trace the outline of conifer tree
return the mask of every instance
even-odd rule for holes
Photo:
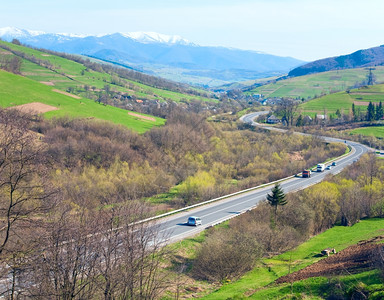
[[[274,215],[276,221],[277,211],[277,207],[279,206],[283,206],[287,204],[286,196],[284,192],[279,183],[278,183],[272,188],[271,193],[272,194],[267,194],[267,199],[268,203],[274,210]]]
[[[370,122],[374,120],[375,120],[375,107],[373,103],[371,102],[369,102],[369,103],[366,116],[366,120]]]
[[[382,119],[384,116],[384,111],[383,106],[381,100],[378,106],[376,106],[376,112],[375,119],[378,120]]]

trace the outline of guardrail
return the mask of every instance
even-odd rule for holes
[[[137,224],[147,222],[167,217],[171,215],[175,214],[192,209],[197,207],[206,205],[215,202],[229,198],[235,196],[248,192],[263,188],[274,184],[288,180],[292,178],[298,177],[299,173],[280,179],[267,183],[254,187],[223,196],[209,200],[189,206],[176,210],[152,217],[136,222],[134,223]],[[332,162],[352,154],[351,148],[348,144],[349,152],[342,155],[327,162]],[[238,214],[231,216],[220,222],[214,225],[216,225],[238,215]],[[214,226],[213,224],[209,226]]]

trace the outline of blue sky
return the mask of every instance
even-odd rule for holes
[[[0,0],[0,27],[11,26],[26,29],[53,32],[87,34],[104,34],[118,32],[151,31],[171,35],[178,35],[200,45],[211,46],[221,46],[260,51],[282,56],[290,56],[308,61],[326,57],[350,53],[357,50],[384,44],[384,0],[231,0],[116,0],[110,1],[92,0],[67,0],[63,1],[33,0]]]

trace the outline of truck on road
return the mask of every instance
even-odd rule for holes
[[[318,164],[317,167],[317,172],[323,172],[325,169],[325,164]]]
[[[311,177],[311,171],[309,170],[303,170],[302,172],[302,176],[303,178],[307,178]]]

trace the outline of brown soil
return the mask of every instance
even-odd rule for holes
[[[129,115],[140,118],[141,119],[147,120],[151,121],[156,122],[156,119],[152,117],[145,116],[131,112],[128,112],[128,116]]]
[[[54,86],[54,83],[49,81],[45,82],[47,81],[41,81],[40,83],[50,86]]]
[[[364,95],[362,96],[369,95],[380,95],[383,93],[375,92],[377,93],[373,92],[365,92],[367,93],[363,92],[352,92],[354,93],[350,93],[350,95]]]
[[[30,103],[12,107],[13,108],[17,109],[23,112],[30,113],[43,113],[54,110],[55,110],[59,109],[53,106],[52,106],[37,102],[32,102],[34,103]]]
[[[337,253],[323,259],[303,269],[279,278],[275,283],[289,283],[305,279],[312,277],[336,275],[355,273],[362,269],[368,269],[372,268],[372,253],[380,247],[383,247],[383,244],[377,244],[376,242],[383,240],[384,236],[380,236],[368,241],[363,241],[358,244],[349,247]]]
[[[356,105],[363,106],[368,106],[369,104],[369,102],[363,101],[354,101],[355,106]]]
[[[300,161],[304,160],[304,158],[302,154],[298,151],[295,152],[287,154],[289,155],[289,159],[292,161]]]
[[[81,99],[82,98],[76,95],[71,94],[67,92],[56,89],[51,90],[53,91],[67,96],[77,99]]]

